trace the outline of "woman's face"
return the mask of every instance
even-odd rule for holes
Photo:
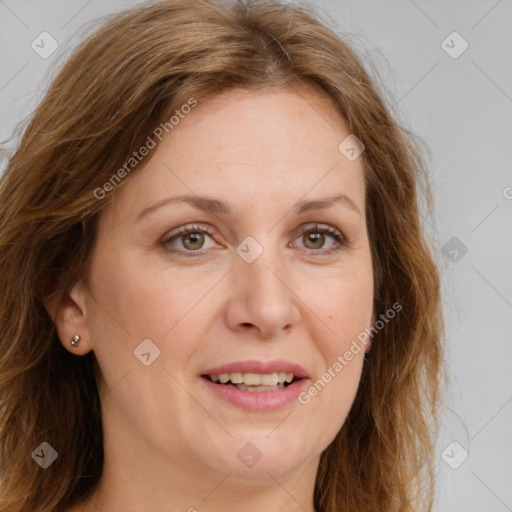
[[[101,368],[103,421],[107,452],[122,454],[128,445],[129,455],[150,473],[169,465],[191,474],[255,478],[282,477],[301,468],[316,466],[320,455],[342,427],[358,388],[365,350],[354,351],[353,340],[372,323],[373,275],[366,225],[362,158],[349,159],[337,148],[350,132],[324,99],[305,89],[297,92],[281,89],[256,92],[231,91],[198,103],[163,139],[150,162],[115,190],[112,202],[100,218],[87,292],[82,295],[78,286],[72,293],[84,315],[81,349],[92,348]],[[274,372],[279,383],[291,372],[297,382],[276,390]],[[218,376],[227,373],[231,380],[224,384],[210,382],[204,375]],[[307,391],[319,380],[316,391]]]

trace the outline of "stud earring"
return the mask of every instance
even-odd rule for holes
[[[79,342],[81,338],[79,335],[75,335],[70,342],[70,345],[74,347],[77,347]]]

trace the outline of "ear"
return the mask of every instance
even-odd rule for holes
[[[87,294],[86,289],[81,281],[62,297],[60,294],[44,301],[44,305],[49,315],[52,319],[56,327],[59,338],[64,348],[75,355],[84,355],[92,349],[90,339],[85,299]],[[78,334],[81,337],[77,347],[73,347],[70,343],[73,337]]]

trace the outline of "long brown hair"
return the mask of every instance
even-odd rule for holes
[[[375,314],[377,319],[397,302],[403,307],[399,315],[376,334],[365,362],[357,397],[342,429],[322,454],[315,487],[314,502],[317,512],[354,511],[404,511],[431,510],[434,494],[434,441],[441,387],[443,320],[440,302],[439,274],[420,221],[419,198],[431,209],[432,201],[426,168],[417,139],[395,121],[358,55],[310,8],[267,2],[216,4],[210,0],[168,0],[143,4],[112,17],[78,48],[56,76],[28,124],[0,182],[0,507],[3,512],[61,511],[91,496],[100,479],[103,461],[102,431],[97,377],[99,369],[93,352],[78,358],[64,349],[42,301],[51,296],[63,297],[79,279],[87,276],[89,258],[95,239],[95,220],[113,193],[98,199],[93,191],[104,186],[156,128],[191,98],[200,101],[229,88],[293,87],[304,83],[328,99],[347,123],[351,133],[364,143],[363,163],[366,188],[366,213],[375,277]],[[45,441],[57,450],[59,460],[44,470],[31,459],[32,451]]]

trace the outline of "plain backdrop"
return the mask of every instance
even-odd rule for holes
[[[442,267],[448,365],[453,385],[446,391],[449,408],[443,415],[443,430],[438,440],[437,479],[440,486],[435,510],[443,512],[512,512],[512,335],[512,26],[512,0],[387,0],[318,0],[310,2],[339,34],[348,39],[365,59],[370,59],[379,71],[392,113],[426,142],[432,152],[429,160],[436,201],[435,218],[424,217],[427,234]],[[114,0],[0,0],[0,139],[11,135],[13,128],[33,110],[47,86],[49,74],[79,40],[85,23],[141,2]],[[53,38],[59,46],[51,55],[44,55],[40,38],[45,38],[45,52],[50,51]],[[0,173],[6,163],[6,156],[0,157]]]

